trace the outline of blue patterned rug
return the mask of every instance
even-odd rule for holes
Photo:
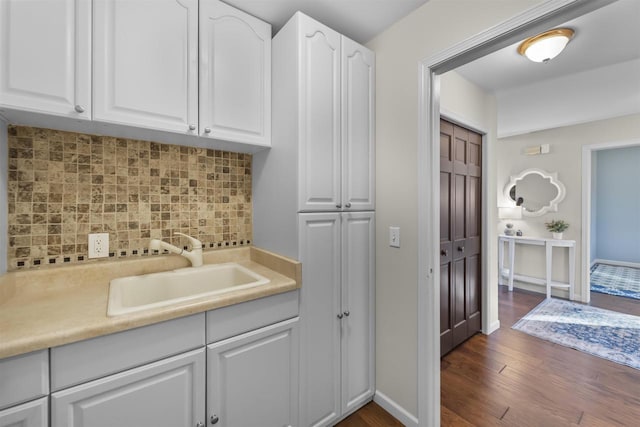
[[[636,299],[640,299],[640,269],[627,267],[595,263],[591,268],[591,291],[601,293],[632,298]]]
[[[544,301],[516,323],[512,328],[536,337],[585,352],[598,357],[635,368],[640,370],[640,317],[615,312],[568,301],[552,298]]]

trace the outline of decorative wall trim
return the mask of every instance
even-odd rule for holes
[[[376,403],[407,427],[418,427],[418,419],[398,404],[383,393],[378,390],[376,390],[373,401]]]

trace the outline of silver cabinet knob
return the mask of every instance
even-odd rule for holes
[[[210,418],[210,422],[211,424],[215,424],[218,423],[219,419],[219,417],[217,415],[213,414]]]
[[[212,130],[210,129],[212,128],[206,127],[205,126],[204,131],[207,134],[211,133]]]
[[[352,206],[350,202],[346,203],[345,206],[346,208],[350,208]]]
[[[82,113],[86,110],[80,105],[75,105],[75,107],[74,108],[77,113]]]
[[[341,313],[340,312],[337,316],[338,319],[342,319],[343,318],[343,314]]]
[[[197,126],[196,128],[196,125],[192,124],[190,125],[189,126],[189,130],[193,131],[196,130]]]
[[[336,208],[340,209],[342,206],[341,204],[336,204]]]
[[[344,314],[345,317],[347,317],[351,314],[350,313],[349,311],[345,311]]]
[[[197,422],[196,425],[196,427],[204,427],[204,423],[202,422]]]

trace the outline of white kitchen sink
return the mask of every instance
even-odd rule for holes
[[[107,316],[115,316],[180,303],[199,298],[219,295],[232,291],[264,285],[270,283],[268,279],[236,263],[224,263],[185,268],[164,272],[113,279],[110,283]]]

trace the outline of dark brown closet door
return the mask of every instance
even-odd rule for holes
[[[440,273],[440,311],[441,355],[445,354],[480,330],[481,326],[481,201],[481,152],[481,135],[441,119],[440,126],[440,247],[441,254]]]

